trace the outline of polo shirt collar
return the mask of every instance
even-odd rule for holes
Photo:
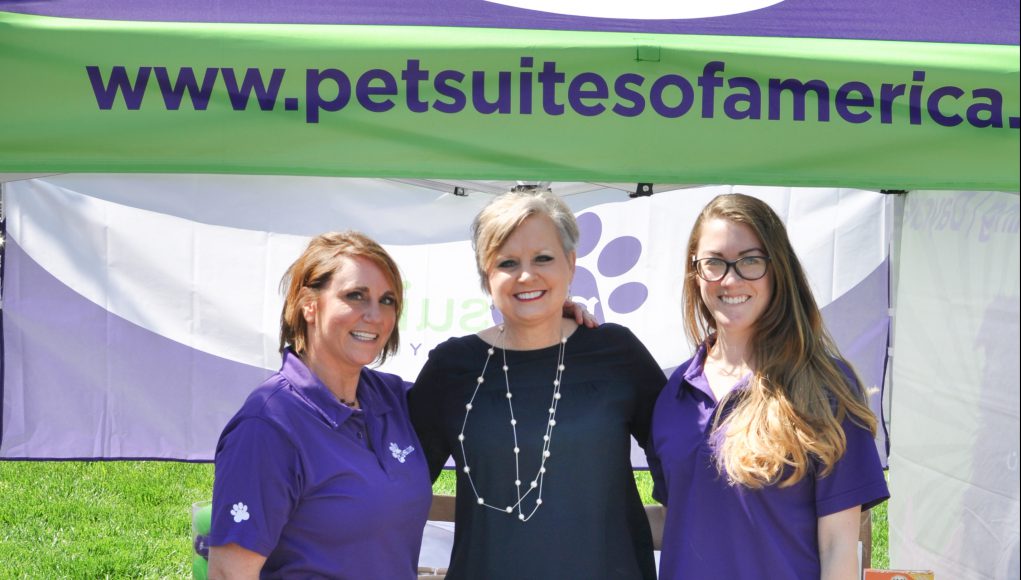
[[[352,409],[340,403],[334,395],[289,347],[284,353],[283,361],[280,373],[294,389],[294,393],[298,396],[334,428],[345,422],[354,413]],[[365,412],[377,416],[391,412],[391,406],[378,394],[379,387],[375,382],[371,372],[363,368],[360,376],[358,394]]]
[[[682,399],[689,390],[698,390],[715,403],[718,403],[705,375],[704,366],[709,346],[715,342],[715,335],[711,335],[700,345],[683,374],[681,383],[678,388],[677,397]],[[746,388],[752,376],[746,375],[735,385],[734,390],[738,390]]]
[[[386,388],[378,374],[363,366],[360,376],[358,394],[365,412],[377,416],[381,416],[391,412],[392,408],[386,397],[381,394]]]
[[[699,347],[684,371],[677,392],[677,397],[682,398],[689,394],[689,391],[695,390],[700,392],[712,400],[716,400],[709,386],[704,374],[704,365],[708,347],[708,340],[699,345]]]

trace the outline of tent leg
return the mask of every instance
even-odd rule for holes
[[[872,523],[871,510],[866,510],[861,513],[860,523],[859,538],[862,547],[861,562],[861,566],[863,570],[872,567],[871,554],[872,556]]]

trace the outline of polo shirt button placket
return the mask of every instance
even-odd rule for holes
[[[357,432],[357,436],[360,442],[367,448],[369,448],[368,440],[367,425],[362,424],[358,426]]]

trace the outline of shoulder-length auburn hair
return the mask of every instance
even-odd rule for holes
[[[762,200],[742,194],[716,196],[698,215],[688,242],[683,295],[687,337],[696,345],[704,343],[716,332],[716,323],[702,298],[694,262],[703,224],[716,218],[746,225],[755,233],[770,259],[768,280],[771,287],[771,300],[753,328],[749,349],[755,371],[746,390],[731,394],[738,397],[728,415],[720,415],[727,402],[719,403],[714,427],[715,453],[718,467],[732,483],[754,488],[778,483],[782,487],[793,485],[808,474],[814,460],[821,466],[820,476],[827,475],[846,450],[846,440],[841,423],[846,417],[875,433],[876,420],[867,403],[867,394],[828,333],[802,267],[790,243],[785,226],[775,212]],[[850,385],[841,365],[854,377],[854,384]]]
[[[307,347],[307,324],[302,312],[303,306],[315,298],[328,286],[333,275],[337,271],[340,257],[363,258],[377,266],[393,289],[396,309],[396,320],[400,320],[402,314],[404,294],[401,274],[394,260],[379,244],[364,234],[356,231],[323,233],[312,239],[305,250],[286,271],[280,282],[280,288],[285,295],[282,311],[279,349],[281,353],[290,346],[296,354],[303,355]],[[396,324],[380,355],[379,364],[398,351],[400,342],[398,329]]]

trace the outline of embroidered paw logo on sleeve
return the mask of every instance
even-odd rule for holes
[[[248,511],[248,507],[244,503],[238,502],[238,503],[233,504],[230,514],[233,516],[235,522],[238,523],[249,519],[250,515]]]
[[[389,449],[391,452],[393,457],[401,463],[405,463],[407,455],[414,451],[414,446],[409,446],[402,450],[399,445],[393,442],[389,443]]]

